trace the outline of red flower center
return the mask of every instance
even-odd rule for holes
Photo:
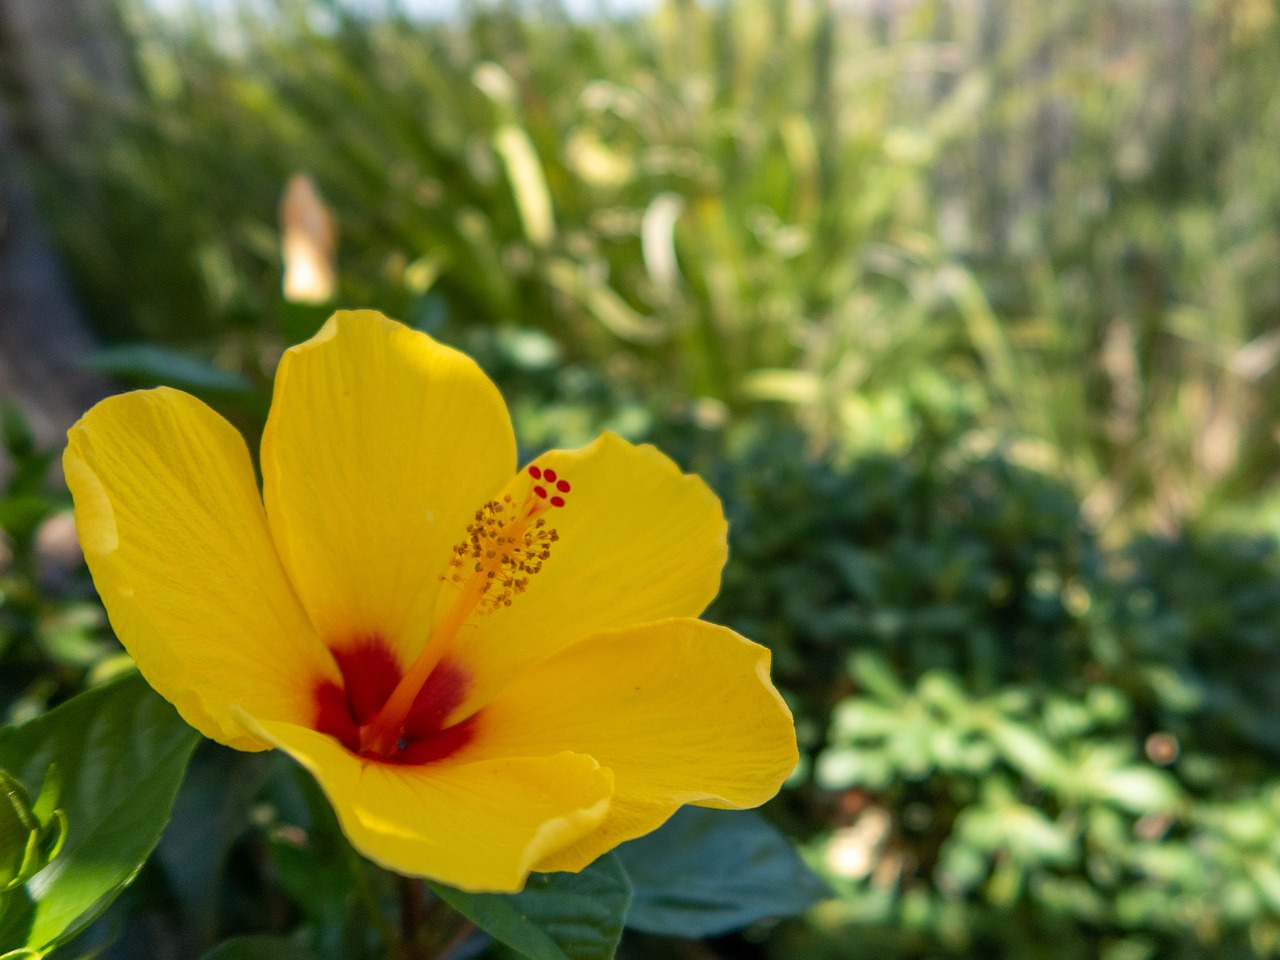
[[[380,636],[358,638],[339,649],[332,650],[342,676],[342,684],[326,680],[317,682],[314,689],[315,715],[313,727],[316,731],[332,736],[353,752],[368,759],[397,764],[422,764],[444,759],[465,746],[475,734],[475,716],[446,728],[445,721],[463,700],[470,682],[468,675],[447,659],[437,664],[415,698],[395,748],[384,754],[360,748],[360,728],[373,720],[402,679],[403,671],[390,649]]]
[[[564,506],[572,485],[551,468],[532,464],[526,469],[533,483],[520,504],[510,493],[484,503],[467,526],[465,538],[453,547],[446,579],[462,589],[436,627],[436,634],[405,670],[380,636],[359,637],[340,648],[331,648],[343,679],[342,685],[323,680],[315,686],[315,730],[334,737],[362,757],[394,763],[427,763],[453,754],[474,736],[474,723],[470,719],[445,728],[444,724],[464,698],[471,678],[448,660],[448,647],[467,618],[509,606],[550,558],[552,545],[559,539],[557,531],[548,525],[544,513]]]

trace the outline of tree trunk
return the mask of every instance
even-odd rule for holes
[[[109,382],[81,366],[79,361],[95,348],[95,340],[73,296],[50,239],[41,222],[32,193],[19,179],[23,165],[74,147],[75,110],[66,85],[75,76],[99,86],[121,87],[127,78],[108,4],[101,0],[0,0],[0,399],[16,403],[43,446],[61,445],[67,428],[91,404],[109,392]],[[0,481],[9,469],[0,451]]]

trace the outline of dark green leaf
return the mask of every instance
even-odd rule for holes
[[[534,874],[523,892],[514,895],[472,894],[435,884],[429,885],[446,902],[482,930],[530,960],[611,960],[620,940],[631,897],[631,889],[625,872],[614,855],[609,853],[579,873]]]
[[[333,307],[329,305],[316,305],[284,301],[280,304],[279,312],[287,343],[291,345],[299,343],[315,335],[333,312]]]
[[[648,933],[696,938],[719,935],[765,918],[793,915],[832,895],[823,882],[806,867],[788,841],[762,817],[750,811],[723,811],[689,807],[681,810],[657,832],[623,845],[616,851],[632,882],[635,895],[627,921],[628,927]]]
[[[282,937],[266,936],[246,936],[229,939],[203,955],[202,960],[314,960],[313,954]]]
[[[54,710],[23,725],[0,729],[0,767],[10,770],[32,793],[41,787],[52,764],[60,771],[59,806],[67,816],[67,835],[61,851],[48,867],[33,877],[25,887],[35,905],[25,945],[40,949],[67,939],[95,917],[136,874],[161,835],[191,753],[200,736],[135,673],[81,695]],[[24,946],[20,943],[0,943],[0,948]]]
[[[26,418],[16,404],[10,401],[0,402],[0,433],[3,437],[4,447],[12,458],[20,460],[30,456],[36,448],[35,437]]]
[[[0,893],[0,950],[19,944],[28,942],[34,915],[34,904],[26,887],[22,886]]]
[[[7,481],[7,498],[48,500],[47,481],[50,466],[60,455],[60,449],[55,448],[39,452],[34,452],[13,462],[14,468]]]
[[[262,753],[243,753],[207,741],[194,757],[155,855],[181,904],[187,923],[199,942],[208,943],[213,940],[223,867],[232,845],[248,826],[250,805],[271,773],[271,755]]]
[[[367,915],[365,901],[357,892],[370,883],[366,871],[376,870],[353,851],[338,823],[331,805],[311,775],[291,760],[278,753],[274,755],[270,777],[265,793],[275,811],[275,825],[266,833],[278,884],[297,904],[312,929],[312,945],[326,956],[346,956],[346,945],[364,934],[375,920]]]
[[[25,539],[31,536],[42,521],[53,511],[54,507],[46,498],[38,495],[19,495],[0,500],[0,531],[16,539]]]
[[[138,343],[108,348],[96,352],[83,361],[87,367],[122,378],[195,391],[236,394],[253,392],[253,383],[240,373],[219,368],[181,352],[149,344]]]

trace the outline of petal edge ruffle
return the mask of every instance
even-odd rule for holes
[[[598,632],[642,624],[670,617],[697,617],[717,594],[727,551],[727,526],[719,500],[699,476],[684,474],[672,460],[650,445],[634,445],[608,432],[586,447],[573,451],[552,450],[534,461],[571,485],[563,508],[552,509],[545,517],[559,538],[543,568],[511,605],[479,618],[460,635],[451,656],[475,679],[470,694],[455,716],[474,710],[513,676],[535,662]],[[512,483],[521,497],[532,481],[523,474]],[[447,583],[440,597],[445,601],[457,588]]]
[[[334,807],[346,836],[363,855],[395,872],[433,879],[469,892],[515,892],[522,889],[530,871],[544,858],[594,830],[606,817],[612,793],[612,774],[590,757],[566,751],[547,757],[448,761],[418,766],[396,765],[362,760],[323,734],[288,724],[259,722],[242,715],[245,725],[289,754],[314,775]]]
[[[756,806],[773,797],[798,760],[792,713],[769,680],[770,651],[722,627],[691,619],[675,619],[596,635],[522,672],[479,712],[476,738],[468,747],[469,757],[539,756],[569,750],[588,754],[615,773],[614,805],[600,829],[542,860],[538,869],[578,869],[617,844],[655,829],[684,803],[735,809]]]

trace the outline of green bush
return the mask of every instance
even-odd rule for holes
[[[806,763],[781,812],[810,837],[811,854],[841,896],[773,945],[778,957],[1170,957],[1271,955],[1280,949],[1280,760],[1275,747],[1280,718],[1280,549],[1270,540],[1186,534],[1178,539],[1143,538],[1122,551],[1104,549],[1081,523],[1079,502],[1068,487],[997,452],[978,456],[958,442],[923,442],[903,458],[865,457],[843,467],[799,456],[798,438],[784,436],[753,447],[723,475],[734,522],[730,568],[712,615],[773,646],[777,678],[793,699]]]
[[[589,367],[566,362],[546,336],[508,328],[451,330],[502,384],[529,447],[584,438],[607,425],[658,443],[707,475],[723,496],[731,524],[730,565],[710,616],[773,648],[775,678],[795,709],[803,756],[801,769],[770,813],[796,835],[839,896],[800,922],[758,932],[773,957],[921,957],[1094,958],[1266,956],[1280,952],[1280,696],[1280,548],[1270,539],[1187,532],[1176,538],[1142,537],[1121,548],[1101,544],[1082,520],[1079,499],[1065,483],[1020,463],[1016,449],[986,449],[953,397],[907,409],[919,441],[902,455],[874,454],[841,461],[814,455],[808,438],[783,418],[759,416],[711,429],[695,416],[655,418],[641,400]],[[10,512],[31,504],[31,515],[6,521],[14,555],[0,609],[8,705],[26,715],[75,688],[88,669],[110,669],[100,609],[85,600],[82,570],[56,590],[39,584],[34,558],[36,531],[63,503],[29,478],[48,458],[23,447],[16,424],[12,448],[28,458],[1,503]],[[219,828],[218,856],[200,869],[238,872],[192,884],[179,834],[161,844],[161,858],[116,909],[115,924],[144,909],[175,924],[197,915],[206,934],[262,931],[262,919],[242,907],[246,889],[288,899],[261,871],[293,848],[264,839],[247,812],[275,805],[262,767]],[[239,758],[210,756],[211,781],[194,783],[179,806],[198,824]],[[636,956],[662,956],[666,945],[636,943]],[[72,621],[81,626],[69,646],[54,628]],[[179,896],[177,914],[155,911],[171,894]]]
[[[97,670],[99,678],[109,675],[120,646],[109,637],[106,618],[82,561],[71,519],[69,494],[48,481],[49,467],[60,451],[39,448],[19,410],[0,400],[0,438],[12,468],[9,476],[0,479],[0,725],[33,717],[81,689],[87,677]]]
[[[732,522],[732,560],[712,616],[773,647],[776,675],[795,709],[805,762],[771,813],[803,841],[840,896],[801,923],[756,931],[777,958],[1244,958],[1280,955],[1280,554],[1272,538],[1225,532],[1221,517],[1257,531],[1274,496],[1280,178],[1274,160],[1280,90],[1274,57],[1280,22],[1271,3],[1114,5],[916,4],[901,19],[835,15],[840,5],[673,2],[624,22],[571,20],[556,8],[466,8],[455,20],[422,22],[284,0],[240,7],[231,26],[204,12],[178,23],[126,3],[136,88],[116,101],[90,91],[77,145],[32,171],[85,305],[115,349],[95,361],[118,377],[199,389],[252,436],[261,425],[273,362],[324,314],[281,302],[276,207],[285,178],[302,169],[314,175],[340,223],[338,304],[379,307],[475,354],[505,389],[526,451],[587,441],[602,427],[658,442],[720,489]],[[0,567],[0,701],[12,715],[31,715],[109,667],[113,647],[82,570],[53,585],[39,572],[38,532],[67,502],[40,482],[46,457],[7,425],[18,472],[0,497],[9,556]],[[272,827],[245,829],[262,783],[247,777],[208,871],[240,869],[231,892],[182,873],[180,849],[149,869],[120,910],[198,888],[201,931],[245,932],[265,887],[284,930],[313,875]],[[199,825],[217,790],[185,807]]]
[[[1090,493],[1091,513],[1122,524],[1166,523],[1267,495],[1280,450],[1267,428],[1277,407],[1275,340],[1280,189],[1273,158],[1280,91],[1273,60],[1280,22],[1265,0],[1203,6],[990,3],[961,12],[942,1],[883,17],[782,0],[659,4],[650,16],[576,20],[554,4],[464,7],[455,18],[423,21],[331,3],[278,0],[166,17],[137,0],[121,0],[135,87],[111,98],[87,89],[75,142],[42,158],[32,171],[84,302],[110,340],[174,343],[258,382],[268,378],[280,346],[299,334],[279,295],[278,199],[289,175],[309,171],[332,207],[340,230],[338,304],[377,307],[420,326],[512,324],[549,333],[568,357],[635,384],[660,408],[707,397],[740,414],[779,401],[793,409],[819,441],[849,449],[899,449],[911,440],[901,410],[903,385],[927,372],[970,391],[985,426],[1037,440],[1043,458]]]

